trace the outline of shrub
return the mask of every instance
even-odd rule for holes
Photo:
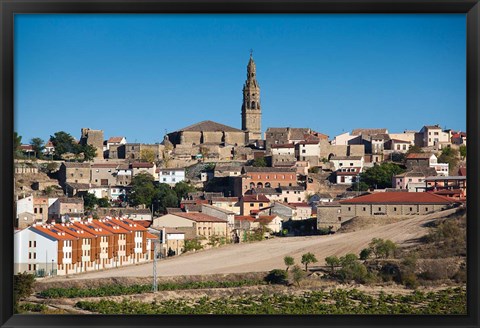
[[[295,265],[292,269],[292,278],[295,283],[297,283],[298,286],[300,286],[300,281],[305,277],[306,273],[297,265]]]
[[[359,256],[361,260],[367,260],[370,256],[372,252],[372,250],[370,248],[366,248],[364,249],[360,252]]]
[[[18,303],[20,299],[27,297],[33,293],[33,289],[35,281],[35,276],[32,274],[25,273],[20,273],[14,276],[14,312],[18,314],[19,308]]]
[[[198,250],[203,249],[203,247],[201,243],[198,239],[193,239],[189,240],[185,240],[184,248],[184,252],[186,252],[194,250],[194,251]]]
[[[402,273],[401,279],[402,277],[402,283],[408,288],[415,289],[417,288],[419,284],[416,275],[412,272],[408,272],[403,274]]]
[[[325,261],[328,266],[330,266],[332,276],[335,272],[335,267],[339,266],[340,264],[340,259],[336,256],[330,256],[325,258]]]
[[[271,284],[286,284],[288,275],[286,271],[281,269],[273,269],[275,270],[271,270],[267,276],[265,277],[265,281]]]
[[[359,283],[363,283],[367,282],[370,278],[369,274],[365,265],[356,261],[343,266],[342,267],[338,273],[340,277],[343,281],[348,281],[353,280]]]
[[[388,258],[392,255],[394,255],[396,248],[397,250],[397,245],[390,240],[384,240],[380,238],[373,238],[371,242],[369,244],[369,248],[376,258]]]

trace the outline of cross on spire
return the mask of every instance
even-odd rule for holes
[[[250,56],[252,59],[253,55],[253,49],[250,49]]]

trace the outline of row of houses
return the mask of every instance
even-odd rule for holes
[[[45,275],[50,274],[63,275],[117,267],[123,265],[145,262],[152,259],[153,253],[152,241],[159,237],[148,232],[146,228],[130,220],[123,218],[106,218],[101,220],[88,219],[86,222],[81,220],[70,223],[54,224],[33,224],[27,228],[15,231],[14,238],[15,246],[14,267],[16,273],[25,271],[39,275]]]

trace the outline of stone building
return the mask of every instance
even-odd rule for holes
[[[90,173],[91,171],[91,178],[90,180],[92,184],[99,186],[105,186],[116,185],[116,177],[118,164],[114,163],[95,163],[91,165]]]
[[[244,145],[245,143],[245,132],[241,130],[215,122],[206,120],[189,126],[168,134],[169,141],[176,145],[185,145],[194,146],[203,144]]]
[[[242,174],[240,177],[234,177],[234,196],[240,196],[244,195],[246,191],[257,188],[276,188],[282,186],[297,186],[297,177],[295,168],[265,167],[243,167]]]
[[[243,99],[241,115],[242,117],[242,128],[247,134],[246,138],[248,143],[262,139],[261,128],[261,117],[260,88],[256,78],[256,66],[251,53],[247,68],[247,78],[243,87]]]
[[[84,145],[87,144],[94,146],[96,149],[96,157],[94,158],[103,159],[104,157],[104,146],[103,148],[104,140],[104,134],[103,130],[95,130],[87,128],[83,128],[82,127],[81,132],[80,144]]]
[[[64,188],[67,183],[79,183],[86,184],[90,183],[90,164],[88,163],[65,162],[61,164],[58,175],[59,184]]]
[[[381,192],[368,195],[362,196],[340,201],[341,209],[341,217],[343,222],[357,216],[378,216],[382,217],[391,216],[399,216],[424,215],[453,207],[456,202],[447,198],[427,192]]]

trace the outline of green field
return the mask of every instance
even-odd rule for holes
[[[214,299],[205,297],[195,301],[181,300],[173,300],[160,302],[144,303],[136,301],[127,301],[117,302],[110,300],[104,300],[97,302],[80,301],[75,304],[77,308],[101,314],[466,314],[466,292],[465,288],[450,289],[426,293],[415,291],[407,295],[389,295],[382,293],[378,296],[372,296],[354,289],[350,290],[335,289],[329,292],[318,291],[308,292],[300,296],[286,295],[262,295],[231,298],[218,298]]]

